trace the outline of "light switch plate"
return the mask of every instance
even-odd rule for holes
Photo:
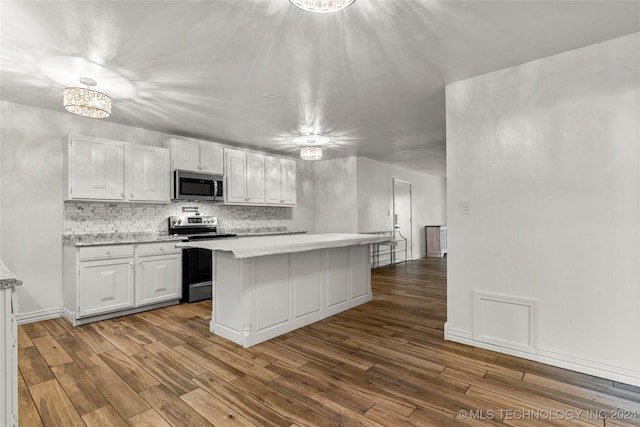
[[[470,203],[469,201],[463,201],[460,201],[460,214],[463,215],[467,215],[471,214],[471,210]]]

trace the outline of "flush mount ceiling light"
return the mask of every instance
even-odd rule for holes
[[[111,99],[106,95],[100,92],[89,89],[89,88],[97,85],[96,81],[86,77],[79,78],[80,83],[86,85],[88,88],[73,87],[68,87],[63,90],[63,105],[66,110],[77,115],[94,118],[105,118],[111,116]]]
[[[309,12],[318,13],[326,13],[335,12],[343,9],[347,7],[352,4],[356,0],[289,0],[291,3],[299,8]]]
[[[301,148],[300,155],[301,159],[306,160],[318,160],[322,159],[323,152],[322,147],[316,146],[306,146]]]
[[[330,142],[330,137],[316,134],[309,135],[301,135],[294,138],[291,140],[295,143],[303,146],[300,151],[300,157],[304,160],[318,160],[322,159],[323,152],[322,147]]]
[[[298,136],[292,139],[293,142],[299,145],[313,145],[318,146],[325,145],[330,142],[330,138],[326,136],[314,134],[312,135],[304,135]]]

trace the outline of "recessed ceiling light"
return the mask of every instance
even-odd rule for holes
[[[268,99],[273,100],[279,98],[280,95],[274,92],[268,91],[269,92],[265,92],[262,96]]]

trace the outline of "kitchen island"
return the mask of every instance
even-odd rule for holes
[[[341,233],[254,237],[189,242],[176,244],[180,248],[196,247],[212,250],[213,262],[212,317],[210,331],[245,347],[251,346],[367,302],[372,298],[370,280],[370,245],[388,240],[389,236]]]

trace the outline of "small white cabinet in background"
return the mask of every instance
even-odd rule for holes
[[[294,160],[267,156],[265,159],[265,202],[268,205],[293,206],[297,203],[296,190],[296,164]]]
[[[171,169],[205,173],[215,175],[222,175],[224,171],[224,152],[222,146],[215,143],[186,138],[178,138],[172,137],[164,140],[164,146],[170,149],[171,153]]]
[[[64,145],[64,185],[65,189],[64,200],[120,201],[143,202],[170,202],[170,175],[169,150],[163,148],[87,136],[68,136]]]
[[[225,184],[225,203],[230,204],[257,204],[264,205],[265,201],[265,156],[255,153],[229,149],[225,149],[225,161],[226,165]]]
[[[427,257],[438,257],[442,258],[447,252],[447,225],[437,225],[435,226],[425,226],[425,236],[427,253]]]
[[[176,242],[89,246],[85,247],[64,246],[63,316],[67,318],[75,325],[177,303],[182,295],[181,264],[181,250],[175,247]]]

